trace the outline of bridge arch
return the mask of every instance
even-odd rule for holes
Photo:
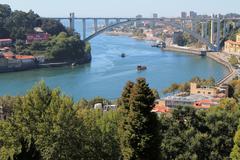
[[[175,22],[170,20],[168,21],[163,20],[159,19],[146,19],[140,18],[142,19],[130,19],[107,26],[106,27],[101,29],[84,39],[84,41],[88,41],[108,30],[113,28],[116,27],[126,24],[135,22],[140,21],[148,20],[153,21],[159,21],[164,24],[169,25],[175,28],[181,29],[184,32],[188,33],[201,42],[206,45],[212,50],[215,51],[217,49],[216,46],[215,46],[206,39],[202,37],[202,36],[197,33],[196,33],[189,29],[184,27],[181,25]]]

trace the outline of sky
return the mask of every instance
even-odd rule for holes
[[[37,13],[43,17],[68,17],[70,12],[74,12],[77,17],[134,17],[138,14],[141,14],[145,17],[152,17],[152,13],[158,13],[160,17],[173,17],[180,16],[181,11],[185,11],[188,12],[192,10],[197,12],[200,14],[215,14],[222,13],[220,14],[233,13],[240,13],[240,0],[0,0],[0,4],[9,4],[13,10],[18,10],[29,11],[30,9]]]

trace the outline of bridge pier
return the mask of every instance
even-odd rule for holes
[[[82,19],[83,29],[83,40],[86,39],[86,19]]]
[[[201,24],[201,35],[204,39],[205,35],[205,23],[203,21]]]
[[[205,28],[204,29],[205,37],[204,38],[209,40],[208,31],[208,21],[204,23]]]
[[[74,13],[70,13],[70,20],[69,18],[70,22],[70,26],[69,24],[71,30],[74,31],[75,27],[75,14]]]
[[[220,16],[218,16],[217,21],[217,38],[216,39],[217,51],[221,50],[220,49],[220,41],[221,33],[220,29],[221,25],[220,24],[221,20],[220,22]]]
[[[194,32],[196,29],[196,24],[195,20],[192,20],[192,25],[191,30]]]
[[[214,20],[212,18],[211,22],[211,26],[210,39],[210,43],[214,44]]]
[[[109,19],[105,19],[105,23],[106,27],[109,26]]]
[[[94,19],[94,26],[95,34],[98,30],[98,24],[97,19]]]
[[[227,21],[223,20],[223,38],[225,38],[226,34],[226,22]]]

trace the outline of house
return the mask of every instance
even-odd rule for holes
[[[12,45],[12,39],[8,39],[10,38],[6,39],[0,39],[0,47],[8,47]]]
[[[171,108],[167,107],[164,105],[160,104],[156,104],[152,110],[152,112],[159,113],[157,114],[170,113],[171,112]]]
[[[47,41],[48,40],[50,35],[48,33],[44,33],[40,32],[39,33],[35,33],[29,34],[28,33],[26,43],[29,44],[33,43],[31,42],[40,41]]]
[[[231,53],[235,53],[240,54],[240,34],[239,32],[236,36],[236,41],[229,40],[225,41],[224,50],[226,52]]]
[[[190,94],[199,94],[203,95],[216,96],[218,91],[216,88],[204,87],[198,87],[196,83],[191,83],[190,86]]]

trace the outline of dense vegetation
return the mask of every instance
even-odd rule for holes
[[[12,11],[9,5],[0,5],[0,38],[11,38],[17,42],[13,51],[17,53],[39,55],[43,55],[47,60],[52,61],[72,61],[79,60],[86,55],[90,55],[91,49],[90,44],[84,42],[80,40],[80,36],[76,34],[72,31],[63,26],[63,24],[59,21],[51,19],[42,18],[31,10],[27,13],[22,11]],[[45,32],[51,35],[50,39],[47,41],[36,41],[31,44],[25,44],[26,35],[30,33],[34,33],[34,27],[39,27]]]
[[[134,82],[128,82],[124,88],[120,99],[116,102],[119,106],[117,110],[104,111],[93,109],[95,103],[101,103],[110,104],[111,102],[99,97],[89,101],[84,99],[76,103],[70,97],[63,95],[59,89],[51,89],[41,82],[32,88],[25,96],[19,97],[0,97],[0,105],[8,109],[11,113],[7,119],[0,121],[0,159],[4,160],[15,159],[13,160],[24,159],[45,160],[86,159],[115,160],[122,159],[131,160],[136,159],[140,160],[175,159],[197,159],[201,160],[208,159],[212,160],[219,159],[239,159],[239,131],[237,131],[240,117],[239,105],[235,99],[223,99],[220,105],[209,110],[196,110],[190,107],[178,107],[168,114],[157,115],[151,112],[154,100],[154,95],[145,80],[141,78]],[[229,84],[235,89],[236,86],[240,86],[240,82],[237,80]],[[237,90],[235,96],[237,99],[240,97]]]
[[[33,33],[34,26],[35,27],[40,27],[46,32],[47,32],[52,35],[56,35],[60,33],[61,32],[66,32],[66,29],[59,21],[51,19],[44,19],[42,18],[31,10],[30,11],[26,13],[26,12],[15,10],[17,11],[12,11],[9,5],[0,4],[0,38],[9,38],[25,40],[28,33]]]
[[[91,53],[91,48],[89,43],[86,43],[80,40],[80,37],[77,35],[69,35],[65,32],[62,32],[55,36],[50,37],[49,41],[38,41],[31,43],[33,44],[28,45],[21,41],[17,41],[16,46],[16,52],[20,51],[25,53],[26,54],[30,53],[34,55],[44,55],[48,60],[61,61],[66,61],[76,59],[80,59],[86,55]]]

